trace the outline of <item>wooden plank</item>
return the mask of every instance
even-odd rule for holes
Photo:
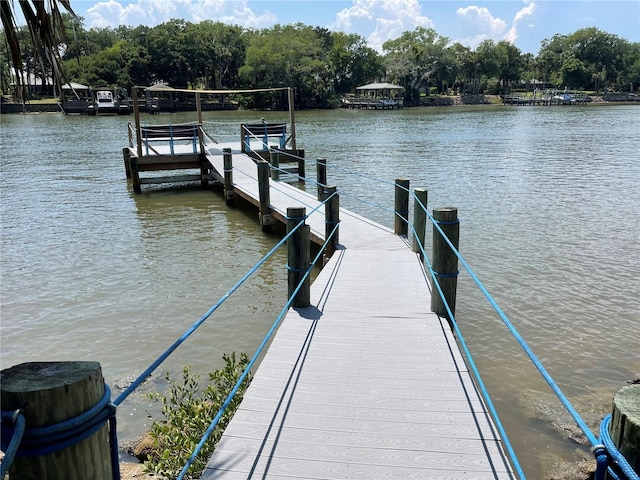
[[[171,183],[194,182],[201,182],[201,175],[193,174],[191,175],[160,176],[141,178],[140,181],[141,184],[154,184]],[[207,180],[212,179],[207,177],[209,176],[204,176]]]

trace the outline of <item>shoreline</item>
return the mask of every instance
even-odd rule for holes
[[[402,107],[405,108],[451,107],[462,106],[498,106],[521,107],[527,105],[511,105],[503,103],[501,95],[489,95],[480,94],[476,95],[433,95],[429,97],[423,97],[421,100],[421,105],[413,105]],[[36,100],[35,103],[14,103],[2,102],[0,110],[0,114],[50,113],[64,113],[60,103],[56,98],[49,101]],[[590,101],[580,105],[596,104],[621,105],[635,105],[640,104],[640,95],[633,93],[616,93],[594,96],[589,96]],[[335,107],[336,110],[343,107]]]

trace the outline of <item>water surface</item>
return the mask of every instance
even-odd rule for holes
[[[639,292],[640,172],[640,106],[574,106],[570,107],[482,107],[385,111],[332,111],[296,112],[298,147],[306,149],[308,176],[315,176],[314,158],[327,158],[329,182],[339,186],[341,205],[391,227],[393,223],[393,179],[410,178],[411,186],[429,189],[429,207],[456,206],[461,220],[460,251],[579,412],[594,426],[609,408],[613,393],[640,374]],[[259,231],[256,212],[227,208],[219,191],[145,186],[143,194],[135,195],[125,180],[122,153],[127,141],[126,117],[82,117],[35,115],[2,115],[1,265],[1,368],[28,361],[99,360],[108,383],[120,385],[141,372],[252,267],[280,238]],[[537,479],[551,462],[579,460],[583,448],[568,439],[561,427],[568,421],[551,393],[464,271],[458,289],[457,318],[528,477]],[[150,403],[142,393],[161,388],[163,371],[179,372],[186,362],[201,374],[222,366],[221,354],[231,351],[253,353],[286,300],[285,252],[280,252],[164,364],[154,379],[124,402],[119,411],[120,438],[130,438],[145,430]],[[274,112],[205,112],[206,129],[224,142],[239,139],[239,124],[263,116],[272,121],[288,120],[286,114]],[[177,123],[193,119],[193,113],[144,117],[147,123]]]

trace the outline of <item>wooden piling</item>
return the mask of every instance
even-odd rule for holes
[[[291,233],[294,228],[301,222],[304,223],[287,239],[288,265],[288,298],[292,297],[296,289],[301,282],[310,264],[310,227],[305,222],[306,214],[306,208],[302,207],[289,207],[287,210],[287,234]],[[294,307],[306,307],[310,305],[310,277],[307,275],[300,289],[295,295],[292,305]]]
[[[408,231],[409,199],[409,179],[395,179],[395,212],[394,231],[396,235],[407,235]]]
[[[141,193],[141,188],[140,175],[138,167],[138,157],[130,157],[129,160],[130,171],[131,175],[132,187],[135,193]]]
[[[414,191],[415,196],[414,203],[414,232],[412,246],[413,251],[419,254],[420,258],[424,260],[423,252],[425,243],[426,224],[427,216],[427,205],[428,193],[427,189],[421,188],[416,188]]]
[[[233,175],[232,156],[230,148],[224,148],[223,151],[224,179],[224,191],[225,201],[228,206],[234,203],[235,196],[235,192],[233,190]]]
[[[259,206],[259,219],[260,225],[263,231],[267,231],[271,229],[271,225],[274,223],[274,219],[271,213],[270,190],[269,175],[270,169],[269,161],[261,160],[257,162],[258,174]]]
[[[270,157],[270,162],[272,167],[271,172],[271,178],[275,181],[280,181],[280,152],[277,150],[271,150],[269,155]]]
[[[3,370],[0,374],[2,411],[21,409],[24,415],[27,428],[54,425],[75,418],[99,404],[105,393],[103,376],[99,362],[68,361],[66,362],[41,362],[25,363]],[[16,456],[8,474],[12,480],[112,480],[113,477],[107,423],[102,428],[84,440],[56,452],[34,457],[24,457]]]
[[[317,165],[317,198],[319,201],[323,201],[325,197],[324,198],[325,187],[327,183],[327,164],[326,158],[319,158],[316,163]]]
[[[455,314],[458,268],[458,258],[434,224],[433,231],[433,256],[432,267],[435,273],[435,277],[442,290],[444,298],[453,314]],[[433,209],[433,218],[454,247],[458,251],[459,237],[459,221],[457,217],[457,208],[449,207]],[[450,319],[443,300],[432,278],[431,310],[438,315]]]
[[[623,388],[617,392],[614,397],[609,432],[611,438],[618,450],[625,458],[635,472],[640,472],[640,384],[635,384]]]
[[[296,153],[298,157],[298,170],[297,174],[299,178],[299,181],[304,183],[306,179],[305,162],[304,154],[304,150],[296,150]]]
[[[326,260],[330,258],[336,250],[339,243],[339,226],[335,233],[333,231],[339,223],[339,194],[337,194],[337,186],[326,186],[324,190],[323,197],[329,199],[325,204],[325,239],[329,239],[329,235],[333,234],[326,246],[325,255]]]
[[[131,179],[131,165],[130,167],[131,158],[130,151],[128,147],[124,147],[126,148],[123,148],[123,156],[125,169],[126,177],[127,179]]]

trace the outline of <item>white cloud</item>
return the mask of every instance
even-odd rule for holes
[[[533,16],[535,11],[536,7],[535,3],[524,0],[526,6],[517,12],[512,23],[512,27],[507,33],[504,38],[507,41],[514,44],[518,37],[518,25],[521,21],[525,20],[529,17]]]
[[[268,11],[261,14],[256,14],[248,5],[247,0],[194,0],[190,8],[193,23],[205,20],[219,21],[231,25],[239,25],[252,28],[260,28],[270,26],[277,22],[277,16]]]
[[[274,24],[278,20],[274,14],[267,12],[258,15],[249,7],[246,0],[138,0],[134,3],[128,3],[112,0],[97,3],[86,11],[86,23],[88,27],[102,28],[111,26],[124,25],[134,26],[141,25],[154,26],[175,18],[181,18],[196,23],[205,20],[221,21],[227,24],[258,28]]]
[[[479,35],[488,35],[489,37],[496,38],[506,29],[507,25],[505,21],[492,15],[490,11],[485,7],[471,6],[463,8],[458,8],[456,14],[464,20],[471,26],[479,30]]]
[[[505,40],[513,44],[518,37],[518,28],[520,24],[534,14],[536,7],[535,3],[530,0],[523,0],[526,6],[522,8],[515,14],[510,27],[507,31],[507,22],[501,18],[493,16],[490,10],[485,7],[471,6],[463,8],[458,8],[456,12],[458,16],[465,24],[464,30],[468,34],[463,38],[458,40],[459,42],[475,49],[481,42],[488,39],[495,41]]]
[[[331,28],[339,31],[352,32],[373,31],[367,38],[368,43],[371,48],[381,51],[383,42],[398,37],[404,32],[413,30],[418,26],[433,28],[433,21],[421,13],[421,3],[417,0],[353,0],[352,6],[337,13],[335,21]]]

